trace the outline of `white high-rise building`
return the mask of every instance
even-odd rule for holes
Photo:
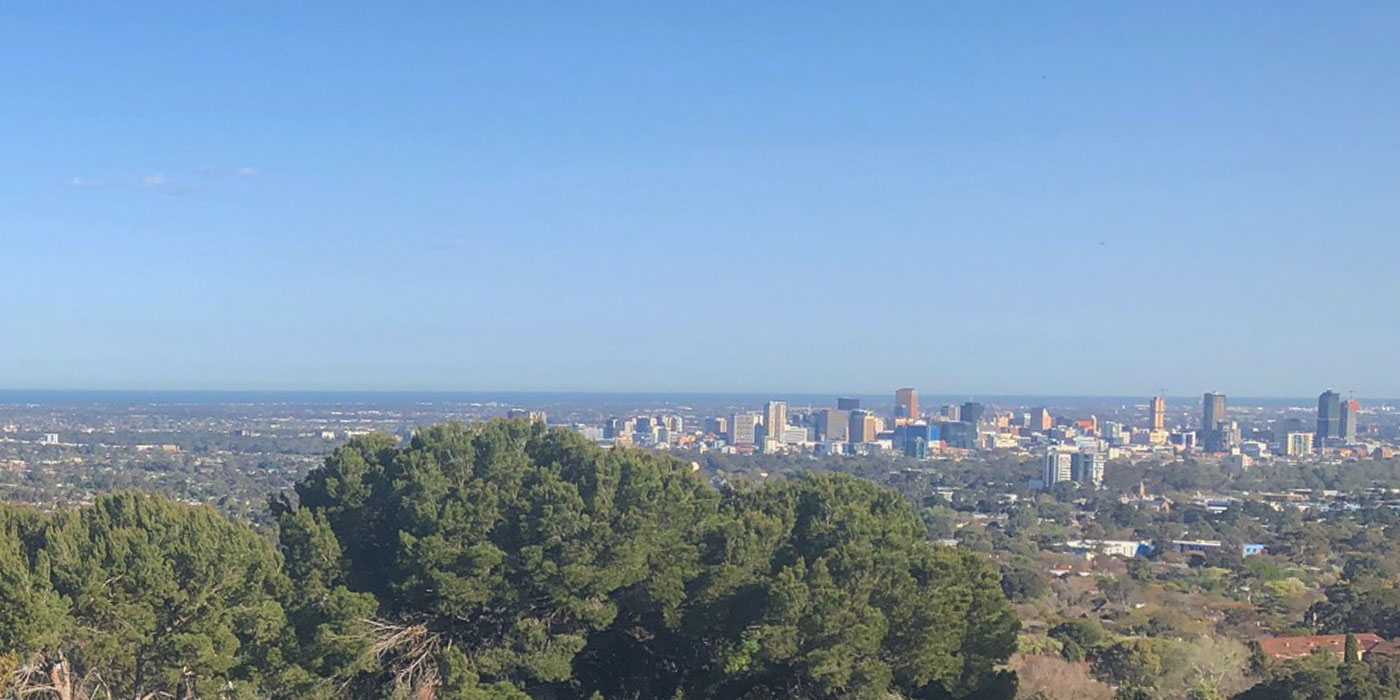
[[[1106,457],[1102,452],[1092,451],[1083,451],[1072,455],[1072,480],[1083,486],[1091,486],[1096,489],[1102,486],[1105,471]]]
[[[1049,488],[1057,483],[1073,480],[1073,461],[1074,453],[1066,451],[1053,449],[1047,452],[1044,462],[1043,481],[1044,488]]]
[[[756,445],[756,428],[760,420],[759,414],[751,412],[733,414],[730,421],[729,430],[729,444],[734,445]]]
[[[783,431],[787,424],[787,403],[783,401],[768,401],[765,406],[764,415],[764,422],[765,436],[779,441],[783,441]]]

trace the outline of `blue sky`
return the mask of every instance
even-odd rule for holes
[[[1171,394],[1312,395],[1324,388],[1400,397],[1397,227],[1400,213],[1400,5],[1393,3],[1200,2],[1156,3],[363,3],[15,3],[0,14],[0,329],[0,388],[264,388],[876,391],[910,383],[929,393]]]

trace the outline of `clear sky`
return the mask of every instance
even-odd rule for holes
[[[615,3],[15,2],[0,11],[0,388],[279,388],[801,391],[880,391],[907,383],[929,393],[1170,394],[1312,395],[1328,387],[1370,396],[1400,396],[1400,251],[1400,2],[1200,2]]]

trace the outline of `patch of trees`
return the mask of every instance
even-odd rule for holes
[[[270,509],[279,526],[276,541],[208,509],[132,493],[103,496],[90,506],[48,514],[0,506],[0,698],[204,697],[538,699],[995,698],[1015,695],[1015,676],[999,669],[1013,651],[1019,624],[1005,601],[998,571],[977,555],[931,544],[926,526],[900,494],[848,476],[822,475],[715,490],[685,462],[632,450],[602,451],[573,433],[518,421],[425,428],[406,447],[387,436],[366,436],[341,447]]]
[[[1333,652],[1320,652],[1304,658],[1281,663],[1265,663],[1261,671],[1263,678],[1259,684],[1236,696],[1236,700],[1391,700],[1397,696],[1395,681],[1388,669],[1383,667],[1380,674],[1367,663],[1361,660],[1356,639],[1349,634],[1341,664]]]

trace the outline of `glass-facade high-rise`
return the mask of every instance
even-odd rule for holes
[[[1357,422],[1359,410],[1359,403],[1355,398],[1345,400],[1340,403],[1339,422],[1339,437],[1348,445],[1356,443],[1357,435]]]
[[[1341,402],[1339,393],[1329,389],[1318,396],[1316,428],[1314,438],[1316,447],[1322,447],[1329,438],[1336,438],[1341,436],[1340,425]]]
[[[1203,395],[1203,408],[1201,432],[1201,441],[1204,451],[1212,453],[1218,453],[1226,451],[1228,439],[1226,420],[1227,406],[1226,395],[1215,392],[1209,392]]]

